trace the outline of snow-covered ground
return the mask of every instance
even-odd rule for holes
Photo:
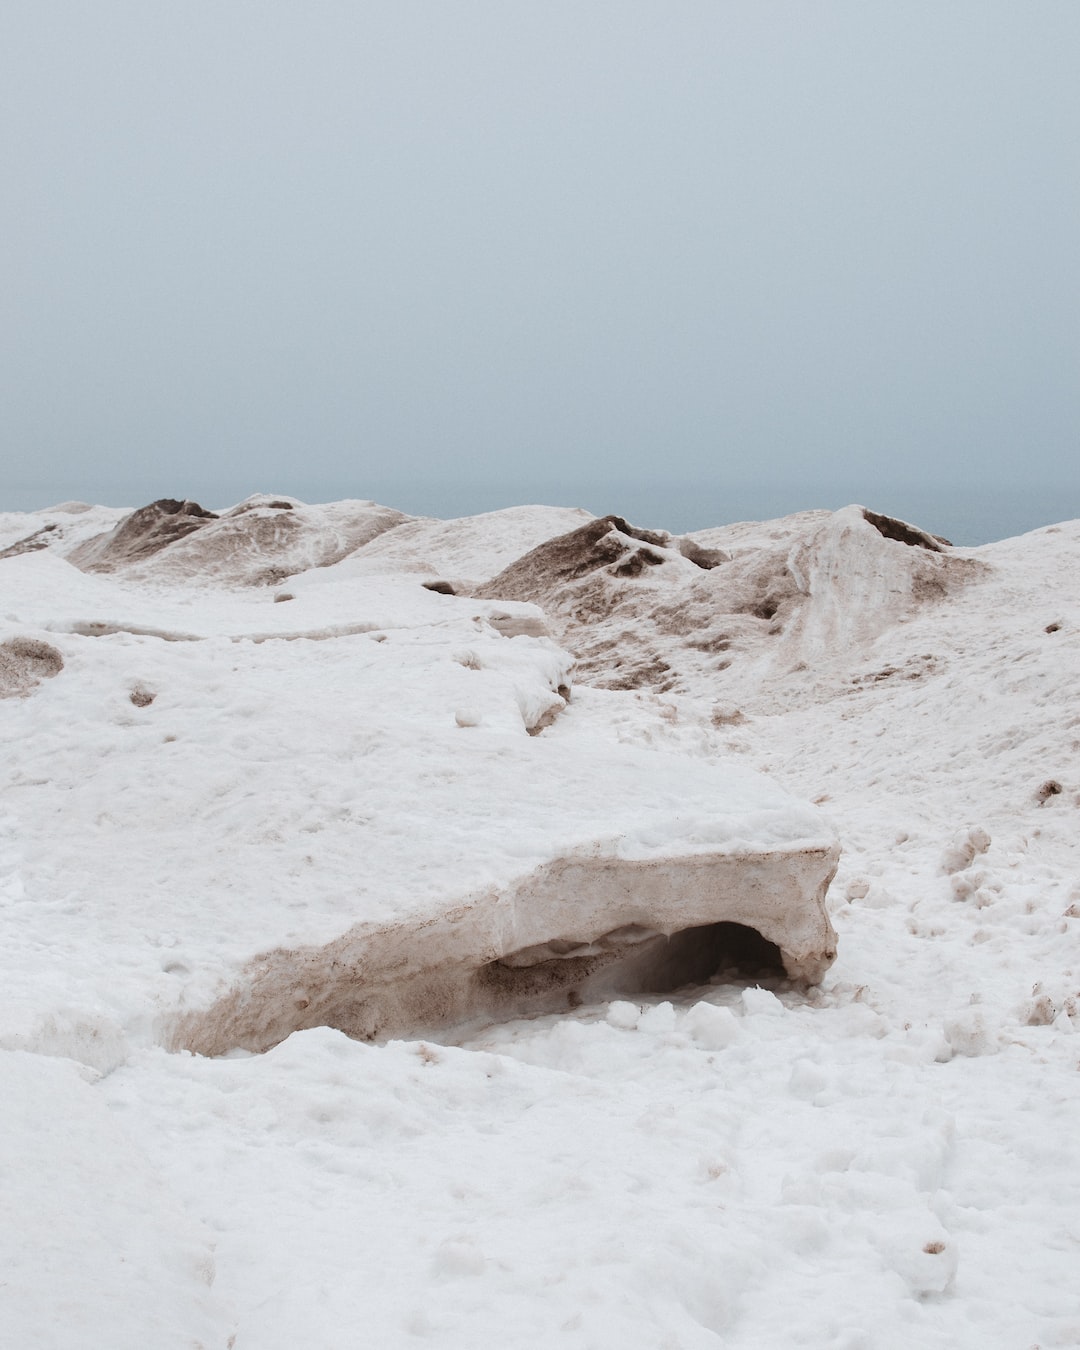
[[[0,1016],[0,1318],[4,1345],[79,1350],[581,1347],[598,1350],[951,1347],[1012,1350],[1080,1344],[1080,521],[978,549],[943,550],[854,509],[700,533],[708,568],[683,541],[611,531],[544,553],[546,542],[588,524],[585,514],[535,507],[450,522],[410,521],[367,502],[317,507],[265,496],[216,519],[174,511],[148,525],[186,533],[142,556],[122,512],[92,507],[0,519],[0,917],[5,995]],[[329,950],[355,917],[416,934],[462,895],[491,897],[500,922],[438,930],[436,945],[516,949],[497,901],[548,861],[826,856],[835,836],[843,851],[827,900],[839,955],[816,987],[773,974],[458,1026],[414,1008],[411,1038],[364,1042],[317,1023],[328,959],[278,985],[264,1054],[215,1042],[216,1058],[169,1048],[228,989],[234,1034],[264,991],[255,957]]]

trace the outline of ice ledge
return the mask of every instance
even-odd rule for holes
[[[616,857],[562,858],[538,868],[510,890],[476,895],[426,921],[357,926],[327,945],[277,949],[260,956],[228,992],[207,1008],[172,1019],[163,1038],[170,1048],[215,1056],[235,1048],[262,1052],[296,1031],[326,1025],[366,1041],[429,1033],[475,1021],[563,1010],[617,995],[663,991],[706,980],[737,958],[738,936],[747,932],[774,946],[789,978],[816,983],[835,959],[835,935],[823,902],[838,861],[839,847],[821,845],[740,853],[703,853],[636,859]]]

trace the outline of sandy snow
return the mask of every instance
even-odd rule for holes
[[[600,1350],[951,1347],[1010,1350],[1080,1345],[1080,521],[944,558],[881,536],[851,509],[697,535],[732,560],[706,573],[668,554],[640,580],[589,583],[593,613],[425,591],[426,574],[480,582],[585,517],[536,507],[459,522],[400,522],[333,563],[260,587],[239,570],[81,573],[65,558],[125,514],[65,508],[0,520],[0,547],[44,533],[46,545],[0,560],[0,642],[43,642],[63,659],[59,671],[9,647],[8,697],[0,698],[0,906],[6,998],[0,1020],[0,1319],[5,1344],[74,1350],[569,1346]],[[643,856],[663,850],[829,842],[844,849],[828,900],[839,956],[818,987],[729,982],[375,1045],[315,1025],[260,1053],[202,1057],[163,1048],[170,1014],[204,1004],[249,956],[278,943],[329,941],[354,909],[406,923],[439,896],[505,885],[558,847]],[[597,659],[604,641],[664,675],[633,689],[590,688],[558,643]],[[335,557],[352,509],[306,508],[291,557]],[[738,607],[766,591],[778,600],[767,620]],[[733,640],[716,652],[692,644],[723,626]]]

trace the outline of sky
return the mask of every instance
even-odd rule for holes
[[[1080,7],[1074,0],[928,2],[545,0],[230,1],[6,0],[0,21],[0,510],[74,498],[134,505],[166,495],[222,506],[260,490],[317,500],[369,496],[412,511],[451,516],[529,500],[624,511],[644,523],[682,529],[858,500],[948,533],[996,536],[1080,513]]]

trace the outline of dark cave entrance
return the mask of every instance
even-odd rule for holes
[[[780,949],[754,929],[741,924],[726,921],[685,930],[671,935],[662,951],[658,950],[648,977],[649,984],[635,992],[650,993],[665,993],[708,983],[718,978],[733,982],[748,982],[758,978],[784,977],[785,972]]]
[[[786,977],[780,949],[751,927],[726,921],[682,930],[669,936],[637,929],[618,930],[589,944],[553,941],[543,948],[497,960],[471,973],[475,1012],[498,1018],[542,1015],[621,997],[675,993],[719,981],[746,983]]]

